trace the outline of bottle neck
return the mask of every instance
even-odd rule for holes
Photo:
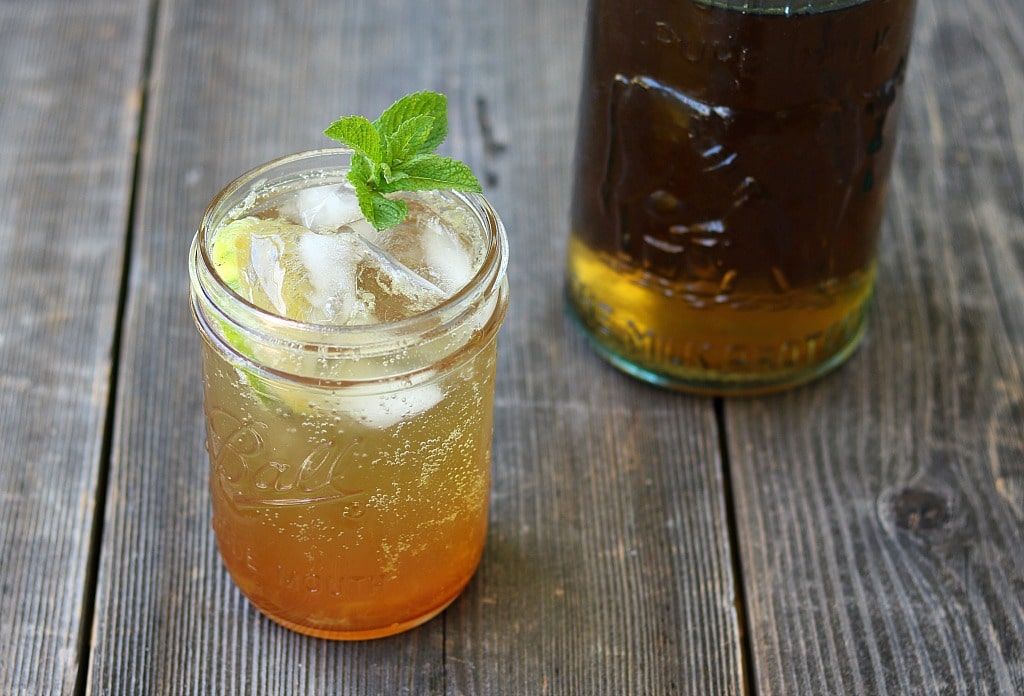
[[[824,12],[843,9],[862,4],[872,0],[692,0],[699,4],[723,9],[732,10],[753,14],[779,15],[788,16]]]

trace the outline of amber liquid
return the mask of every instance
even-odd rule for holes
[[[593,0],[582,93],[569,250],[567,292],[571,310],[604,357],[639,377],[674,388],[711,393],[752,393],[774,390],[806,381],[838,364],[853,351],[862,334],[875,275],[876,242],[885,199],[912,26],[915,0],[873,0],[824,12],[791,15],[746,13],[688,0],[640,3],[629,0]]]
[[[444,609],[463,590],[479,563],[487,527],[496,340],[492,338],[466,363],[422,386],[399,388],[383,397],[359,397],[375,407],[363,412],[345,397],[322,387],[285,380],[229,358],[204,335],[203,362],[214,531],[224,562],[242,592],[268,617],[292,629],[310,635],[338,639],[364,639],[394,634],[424,622]]]

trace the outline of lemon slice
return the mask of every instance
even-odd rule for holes
[[[211,259],[216,273],[224,283],[234,291],[241,292],[242,288],[242,278],[241,269],[249,260],[250,235],[259,227],[257,218],[248,217],[233,221],[217,229],[214,236],[210,250]]]
[[[279,226],[254,217],[247,217],[232,221],[220,227],[215,231],[210,248],[210,254],[216,275],[232,290],[249,301],[254,300],[243,270],[250,265],[252,238]],[[236,327],[218,317],[214,317],[223,339],[239,353],[259,364],[258,351]],[[235,364],[236,371],[249,385],[262,403],[267,405],[276,400],[262,378],[253,369]]]

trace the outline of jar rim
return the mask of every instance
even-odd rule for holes
[[[391,345],[404,336],[421,336],[425,330],[435,336],[462,322],[477,306],[476,298],[490,296],[504,280],[508,261],[508,242],[502,221],[485,197],[480,194],[451,191],[442,191],[458,201],[468,211],[486,237],[487,245],[482,263],[468,282],[434,307],[394,321],[355,325],[334,325],[304,321],[286,317],[258,306],[236,292],[217,273],[207,243],[210,236],[226,215],[240,204],[226,205],[234,196],[270,188],[274,181],[284,181],[284,175],[273,177],[274,172],[288,171],[292,174],[327,172],[343,173],[349,169],[346,157],[351,158],[353,151],[347,148],[324,148],[297,152],[267,161],[238,176],[216,194],[204,212],[195,238],[190,266],[193,283],[224,316],[239,327],[251,332],[261,325],[266,338],[288,337],[291,341],[343,352],[350,350],[366,351],[376,345]],[[338,158],[338,163],[317,165],[312,162],[329,158]]]

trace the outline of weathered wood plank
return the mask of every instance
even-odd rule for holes
[[[950,0],[920,2],[900,150],[883,239],[877,297],[866,343],[848,366],[819,384],[777,398],[727,403],[727,426],[755,667],[757,693],[984,694],[1024,693],[1024,348],[1024,157],[1024,65],[1021,6],[1014,0],[989,0],[967,4]]]
[[[735,611],[717,437],[711,400],[685,398],[636,383],[600,361],[564,315],[561,298],[580,66],[586,2],[463,3],[460,21],[484,34],[473,55],[476,62],[461,78],[485,108],[497,147],[484,148],[475,159],[491,182],[489,195],[503,215],[512,243],[512,306],[502,339],[498,393],[492,526],[481,569],[465,600],[449,609],[445,635],[452,693],[563,694],[739,694],[742,689],[738,623]]]
[[[100,571],[89,688],[94,693],[323,693],[330,692],[415,694],[436,691],[441,683],[441,624],[394,639],[362,644],[350,649],[293,635],[261,618],[241,596],[220,564],[209,523],[197,339],[187,309],[186,250],[205,206],[222,185],[254,164],[284,153],[326,144],[318,133],[340,110],[379,111],[391,97],[392,81],[359,83],[376,70],[387,76],[389,55],[375,48],[392,45],[388,23],[372,23],[361,5],[249,2],[243,11],[227,3],[170,2],[160,6],[131,268],[106,525]],[[412,49],[407,41],[392,48],[407,60]]]
[[[740,694],[739,640],[713,411],[709,401],[684,399],[637,384],[600,363],[563,316],[560,294],[584,1],[450,2],[443,7],[402,0],[374,4],[250,2],[241,14],[223,4],[169,0],[161,6],[131,274],[90,683],[96,693],[596,693]],[[443,90],[451,98],[449,152],[470,162],[483,176],[511,234],[513,303],[502,345],[497,411],[492,529],[480,571],[463,597],[440,618],[409,634],[370,643],[334,644],[292,634],[269,623],[244,602],[221,566],[209,528],[197,342],[186,308],[185,253],[202,209],[220,185],[252,165],[282,153],[320,145],[319,130],[338,113],[378,111],[401,93],[423,88]]]
[[[108,398],[112,349],[127,224],[138,110],[137,92],[145,40],[145,8],[131,2],[88,0],[71,4],[55,1],[0,4],[0,178],[0,490],[0,694],[70,694],[78,678],[84,617],[89,600],[88,571]]]

